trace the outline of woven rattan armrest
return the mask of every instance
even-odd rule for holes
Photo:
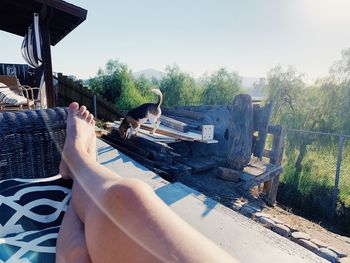
[[[52,109],[29,111],[13,112],[0,112],[0,180],[11,178],[42,178],[52,176],[57,174],[59,165],[61,158],[61,151],[64,144],[66,132],[66,126],[67,108],[52,108]]]

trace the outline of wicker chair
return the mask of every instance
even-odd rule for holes
[[[61,156],[61,151],[63,148],[66,131],[66,125],[67,109],[63,108],[51,108],[53,109],[16,112],[6,112],[0,113],[0,180],[11,178],[40,178],[52,176],[57,174]]]
[[[40,103],[39,97],[34,93],[40,93],[40,89],[37,87],[31,87],[27,85],[21,85],[18,80],[16,76],[0,76],[0,83],[1,83],[5,84],[7,88],[8,88],[16,94],[22,97],[26,98],[25,102],[18,104],[20,105],[15,105],[7,103],[1,102],[0,100],[0,111],[15,111],[27,109],[35,109],[36,105]]]
[[[67,108],[53,108],[52,109],[42,110],[11,112],[0,112],[0,195],[2,202],[0,202],[0,217],[2,225],[0,223],[0,238],[4,238],[0,244],[0,261],[22,262],[23,259],[33,263],[46,262],[55,262],[55,251],[56,239],[65,210],[70,198],[70,189],[72,185],[70,181],[61,179],[57,175],[66,133],[66,126]],[[45,221],[32,221],[39,216],[50,214]],[[31,214],[37,213],[37,217],[32,217],[26,213],[28,206],[32,208]],[[36,239],[46,239],[45,243],[36,245]],[[16,253],[18,249],[28,251],[24,254]],[[52,218],[52,209],[56,210],[58,214]],[[16,231],[11,234],[5,231]],[[37,246],[41,246],[41,250],[37,250]],[[21,211],[18,207],[23,207],[23,211]],[[16,218],[12,222],[9,218]],[[42,185],[38,187],[40,181]],[[54,180],[50,178],[59,178]],[[35,207],[31,205],[35,203]]]

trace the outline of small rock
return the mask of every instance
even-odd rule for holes
[[[299,239],[297,243],[307,249],[315,253],[317,253],[319,249],[318,246],[309,240],[301,239]]]
[[[311,239],[311,241],[319,247],[322,248],[323,247],[327,247],[328,245],[322,241],[317,239]]]
[[[252,216],[256,211],[251,207],[247,205],[243,206],[240,210],[240,212],[244,215],[248,217],[252,217]]]
[[[319,249],[317,254],[321,257],[326,258],[324,259],[328,260],[333,263],[337,263],[338,261],[338,257],[336,253],[326,248],[321,248]]]
[[[346,258],[341,258],[339,259],[339,263],[350,263],[350,257],[344,257]]]
[[[300,239],[310,240],[311,236],[306,233],[302,232],[293,232],[291,235],[293,241],[296,241]]]
[[[231,207],[233,210],[238,211],[242,208],[242,204],[238,203],[240,202],[237,202],[233,203],[233,205]]]
[[[259,220],[260,223],[269,228],[273,228],[275,225],[274,221],[268,218],[262,217],[260,217]]]
[[[283,221],[279,220],[281,219],[275,218],[271,218],[275,223],[279,224],[283,224]]]
[[[296,232],[299,230],[297,228],[289,224],[285,223],[283,223],[284,225],[288,227],[291,231],[292,232]]]
[[[338,257],[342,258],[347,256],[347,253],[331,246],[328,246],[327,248],[332,251],[336,253]]]
[[[289,228],[282,224],[277,224],[273,227],[273,231],[277,233],[282,236],[287,237],[290,235],[291,231]]]
[[[271,217],[267,214],[262,212],[256,212],[254,215],[255,218],[258,219],[261,217],[269,218]]]

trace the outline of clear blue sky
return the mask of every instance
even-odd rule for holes
[[[105,0],[67,0],[69,2],[87,9],[88,13],[87,20],[72,32],[52,49],[54,71],[75,75],[81,78],[87,78],[95,75],[99,67],[103,67],[108,59],[118,59],[126,64],[134,71],[150,68],[164,70],[167,65],[175,63],[183,70],[198,76],[206,72],[210,72],[222,67],[232,70],[238,71],[240,75],[254,77],[264,77],[270,68],[279,63],[283,66],[293,65],[311,79],[326,75],[333,62],[340,58],[340,51],[350,46],[350,0],[199,0]],[[1,50],[0,55],[0,62],[24,63],[19,52],[22,38],[0,31]]]

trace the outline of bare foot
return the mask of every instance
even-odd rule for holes
[[[81,106],[79,109],[79,104],[75,102],[72,102],[69,107],[67,121],[67,130],[66,139],[63,150],[62,154],[62,158],[59,169],[62,178],[67,179],[71,179],[72,174],[69,168],[69,155],[74,153],[77,149],[81,151],[87,151],[91,157],[96,161],[96,144],[95,127],[95,123],[93,115],[89,113],[85,106]]]

